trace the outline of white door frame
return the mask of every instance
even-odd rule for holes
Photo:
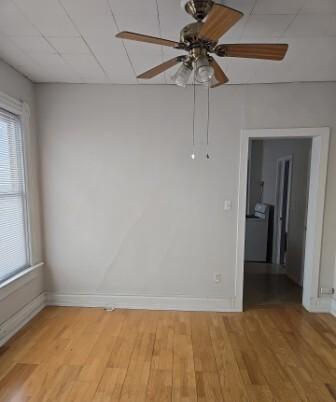
[[[282,210],[282,206],[283,198],[280,198],[280,195],[283,194],[284,182],[283,171],[279,178],[279,167],[280,163],[282,169],[284,166],[283,162],[289,161],[288,186],[286,218],[286,231],[288,234],[291,197],[292,171],[293,159],[293,155],[288,155],[277,159],[276,170],[275,198],[274,218],[274,243],[275,263],[280,265],[280,254],[281,226],[280,215]],[[272,258],[273,261],[273,255]]]
[[[324,127],[322,128],[304,128],[282,129],[260,129],[242,130],[241,134],[240,153],[239,185],[238,202],[237,227],[236,270],[235,295],[235,306],[238,311],[243,311],[244,254],[246,209],[246,194],[248,154],[249,140],[262,138],[266,139],[297,138],[312,138],[311,165],[309,187],[309,195],[307,221],[305,262],[304,267],[303,298],[302,302],[304,307],[309,311],[322,311],[322,303],[319,297],[319,281],[321,250],[324,209],[328,154],[329,146],[329,128]]]

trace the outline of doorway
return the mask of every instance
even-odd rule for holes
[[[325,190],[329,141],[329,128],[317,128],[315,129],[275,129],[243,130],[241,138],[241,152],[238,209],[237,238],[236,293],[235,306],[238,311],[243,311],[244,280],[245,266],[245,244],[246,212],[252,210],[247,201],[247,186],[248,180],[247,171],[249,151],[249,144],[251,140],[262,139],[310,139],[312,143],[311,150],[311,166],[308,184],[308,198],[306,218],[307,222],[307,229],[304,236],[306,248],[303,258],[304,274],[302,279],[302,304],[308,311],[322,311],[323,305],[319,296],[319,272],[322,234]],[[290,163],[284,162],[278,172],[282,171],[283,183],[290,180]],[[282,254],[284,263],[288,258],[288,250]],[[264,183],[260,183],[262,190],[258,192],[265,194]],[[286,243],[282,239],[282,250],[286,250]],[[278,240],[273,230],[273,244]],[[282,228],[282,232],[286,233],[286,224]],[[259,270],[266,269],[261,264]],[[272,255],[272,265],[275,262]],[[290,192],[287,197],[291,197]],[[282,198],[286,200],[286,195]]]
[[[258,305],[281,304],[301,304],[302,296],[301,269],[304,256],[304,229],[306,225],[304,211],[308,196],[308,176],[310,160],[311,139],[307,138],[276,139],[261,139],[251,140],[249,146],[250,171],[248,173],[254,180],[249,180],[251,188],[250,193],[259,194],[257,200],[250,200],[250,210],[254,211],[246,217],[244,286],[244,306],[250,308]]]

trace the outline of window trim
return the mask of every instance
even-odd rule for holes
[[[0,284],[0,301],[6,298],[11,294],[30,282],[38,276],[37,272],[38,268],[44,267],[43,261],[37,264],[24,269],[21,271],[13,275],[9,278],[4,281]]]
[[[31,213],[31,207],[30,178],[31,178],[28,160],[29,145],[29,134],[30,112],[29,105],[23,101],[15,99],[0,91],[0,108],[4,109],[18,117],[20,124],[20,129],[22,138],[23,152],[24,175],[25,181],[25,228],[27,240],[28,266],[24,267],[15,272],[9,277],[0,283],[0,289],[1,291],[8,285],[21,278],[25,275],[30,273],[35,266],[33,263],[33,250],[32,246],[33,240],[32,236]]]

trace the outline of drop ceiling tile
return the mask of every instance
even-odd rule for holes
[[[282,38],[278,37],[268,37],[270,36],[262,37],[256,37],[248,36],[250,37],[243,38],[238,42],[241,43],[246,43],[261,44],[286,43],[288,42],[287,39]]]
[[[0,34],[0,58],[4,59],[4,60],[15,68],[23,66],[27,64],[35,63],[34,62],[30,55],[18,48],[12,40],[8,37],[6,35]]]
[[[16,45],[24,51],[31,53],[32,52],[38,52],[55,53],[55,49],[53,49],[49,43],[41,36],[12,36],[11,39]]]
[[[137,75],[138,75],[163,62],[163,55],[161,47],[149,44],[143,43],[139,43],[132,41],[128,41],[126,44],[127,51],[130,57],[135,70]],[[155,78],[155,83],[164,83],[165,79],[164,74],[161,74]],[[148,83],[148,80],[141,80],[140,83]]]
[[[217,3],[221,3],[232,8],[240,11],[244,13],[245,14],[250,14],[255,4],[256,0],[219,0],[221,1],[217,1]]]
[[[2,0],[0,3],[0,32],[10,35],[39,35],[38,31],[25,17],[22,13],[11,0]]]
[[[185,25],[195,22],[193,18],[182,9],[180,0],[169,0],[171,1],[163,0],[158,0],[160,22],[162,37],[172,40],[179,41],[180,36],[180,32]]]
[[[63,6],[71,17],[75,20],[79,20],[81,19],[86,20],[90,18],[105,16],[110,14],[110,8],[107,0],[60,0]]]
[[[47,37],[47,39],[56,50],[60,53],[70,53],[75,54],[79,53],[82,54],[86,54],[90,53],[90,51],[88,47],[84,41],[81,37]]]
[[[60,3],[56,0],[13,0],[15,3],[42,34],[46,36],[78,36],[78,33]]]
[[[308,41],[310,36],[329,36],[336,35],[336,14],[299,14],[292,23],[289,27],[285,33],[286,38],[287,37],[306,36]]]
[[[34,59],[39,66],[46,70],[46,72],[51,71],[49,72],[64,71],[71,70],[70,66],[65,63],[61,56],[56,53],[54,54],[45,53],[41,52],[35,52],[34,55]]]
[[[139,1],[129,0],[108,0],[112,10],[115,15],[131,15],[141,17],[151,14],[157,14],[156,0],[143,0]]]
[[[88,36],[92,37],[94,36],[99,37],[106,36],[110,37],[115,36],[118,31],[113,20],[112,15],[108,14],[104,16],[97,16],[93,18],[90,18],[86,20],[82,19],[77,23],[78,28],[80,32],[84,38]]]
[[[294,38],[289,40],[289,49],[286,58],[281,62],[270,62],[262,64],[255,74],[254,79],[255,82],[282,82],[305,81],[326,81],[335,79],[336,63],[336,44],[333,38],[325,38],[317,37],[312,38],[308,41],[303,38]]]
[[[67,12],[70,16],[80,33],[84,36],[114,36],[117,32],[113,17],[107,0],[62,0],[62,3]]]
[[[131,31],[156,36],[160,36],[159,24],[156,0],[143,0],[140,2],[135,2],[132,0],[109,0],[111,5],[112,12],[116,19],[118,28],[122,31],[123,30]]]
[[[246,24],[244,30],[242,37],[244,39],[251,37],[257,38],[260,37],[274,37],[281,36],[285,31],[295,16],[289,15],[250,15]]]
[[[231,58],[226,60],[227,64],[225,71],[229,79],[229,84],[246,83],[250,83],[256,70],[261,66],[262,61],[258,60],[246,59],[235,59]]]
[[[112,37],[95,35],[93,36],[88,36],[85,38],[88,44],[110,78],[111,82],[116,83],[137,83],[135,76],[121,40],[119,40],[113,36]]]
[[[257,0],[256,4],[253,10],[253,14],[296,14],[300,11],[304,4],[305,0]]]
[[[47,82],[72,83],[79,83],[83,82],[83,79],[79,77],[79,75],[74,72],[70,70],[64,70],[60,71],[60,70],[55,71],[55,70],[51,71],[44,68],[38,65],[25,65],[21,71],[30,79],[34,82],[39,83]]]
[[[129,31],[160,37],[159,25],[157,19],[154,15],[148,15],[144,17],[138,19],[128,15],[119,16],[121,15],[116,15],[117,25],[120,31]]]
[[[104,72],[100,66],[95,58],[90,54],[80,54],[63,54],[62,57],[72,68],[75,71],[82,77],[85,79],[89,79],[94,80],[92,79],[102,80],[106,78]]]
[[[301,13],[314,13],[318,14],[323,13],[327,14],[330,13],[336,13],[336,1],[334,0],[306,0],[305,3],[304,7],[302,8]]]
[[[67,83],[72,78],[77,80],[81,78],[77,72],[72,68],[70,64],[65,61],[60,55],[56,54],[40,53],[36,52],[34,55],[34,60],[38,66],[36,70],[35,75],[39,74],[40,77],[38,82],[60,82],[61,77],[67,77]]]

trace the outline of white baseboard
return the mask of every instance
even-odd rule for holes
[[[334,297],[331,298],[331,303],[330,312],[335,318],[336,316],[336,298]]]
[[[87,307],[110,307],[130,309],[165,310],[190,311],[234,312],[240,312],[239,308],[236,304],[235,298],[203,298],[169,297],[147,296],[133,296],[117,295],[95,294],[78,294],[42,293],[10,318],[0,325],[0,347],[5,343],[47,305],[62,306]],[[321,312],[330,313],[336,317],[336,298],[318,298],[311,301],[310,306],[305,306],[308,311],[316,313]]]
[[[86,307],[109,307],[131,309],[166,310],[193,311],[233,312],[239,311],[235,306],[235,298],[202,298],[170,297],[117,295],[95,294],[71,294],[47,293],[46,298],[48,305]]]
[[[331,313],[331,298],[327,297],[318,297],[320,298],[311,299],[309,305],[304,305],[304,306],[309,312],[316,313]]]
[[[5,343],[17,332],[37,314],[45,307],[45,294],[43,293],[38,296],[7,320],[0,325],[0,347]]]

